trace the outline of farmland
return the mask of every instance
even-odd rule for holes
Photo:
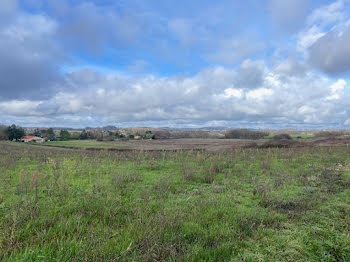
[[[120,149],[121,151],[126,149],[131,150],[145,150],[149,151],[168,150],[203,150],[214,151],[231,150],[234,148],[239,148],[251,144],[254,140],[236,139],[167,139],[163,139],[159,140],[125,140],[107,141],[85,140],[57,141],[46,142],[38,145],[42,146],[59,147],[77,149],[81,148],[88,149]],[[268,140],[260,139],[262,140],[256,140],[257,144],[261,144]]]
[[[53,142],[39,146],[20,143],[0,142],[0,260],[5,261],[350,261],[350,149],[345,145],[280,148],[243,148],[252,141],[236,140],[209,140],[184,139],[182,140],[93,142],[89,141],[71,141]],[[90,147],[103,148],[130,148],[130,151],[111,152],[107,150],[95,151],[85,150]],[[187,149],[174,151],[162,149]],[[256,144],[262,144],[265,140],[259,140]],[[193,150],[205,147],[202,151]]]

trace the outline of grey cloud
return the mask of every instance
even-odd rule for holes
[[[218,39],[218,43],[214,46],[217,46],[217,51],[208,54],[206,57],[209,61],[232,66],[245,59],[251,56],[258,54],[262,55],[265,48],[266,47],[264,43],[259,41],[255,36],[251,35],[245,35],[235,38],[228,38]]]
[[[325,35],[316,41],[309,49],[309,61],[311,65],[320,70],[326,73],[333,75],[344,73],[350,70],[350,24],[342,34],[333,30],[329,32]]]
[[[60,81],[60,76],[57,72],[58,67],[58,63],[63,61],[63,57],[59,49],[52,39],[56,29],[56,23],[48,18],[40,15],[22,15],[14,17],[12,22],[0,28],[0,98],[7,98],[42,97],[48,94],[51,87]]]
[[[294,32],[302,27],[304,23],[306,18],[309,5],[309,0],[269,0],[268,9],[278,29],[289,32]]]
[[[257,61],[253,62],[249,60],[245,60],[237,70],[237,74],[235,78],[233,83],[235,88],[252,89],[258,88],[262,86],[265,68],[264,62],[260,61]]]
[[[282,77],[303,77],[308,72],[308,68],[305,64],[300,62],[293,58],[291,58],[287,60],[282,62],[275,67],[275,71]]]
[[[130,12],[120,13],[102,6],[99,6],[92,2],[84,2],[74,5],[69,5],[64,1],[51,0],[49,3],[55,15],[59,17],[64,17],[63,21],[60,26],[58,33],[66,48],[76,50],[88,52],[88,54],[99,55],[103,54],[106,47],[118,48],[138,42],[145,33],[146,29],[145,20],[148,20],[142,14],[138,15]]]

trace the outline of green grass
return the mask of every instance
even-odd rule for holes
[[[112,142],[101,142],[94,140],[71,140],[67,141],[54,141],[46,142],[40,145],[60,146],[67,147],[90,148],[88,147],[95,148],[110,148],[121,147],[125,147],[125,145]]]
[[[310,139],[314,138],[314,135],[292,135],[290,136],[294,139]]]
[[[60,150],[34,146],[17,146],[7,143],[0,143],[0,261],[350,261],[350,151],[345,147],[296,148],[292,149],[261,149],[239,150],[227,153],[167,152],[116,153]]]

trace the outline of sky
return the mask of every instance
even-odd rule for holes
[[[16,124],[24,126],[55,127],[77,127],[114,125],[120,127],[142,126],[159,127],[194,127],[303,128],[350,128],[350,0],[248,0],[244,1],[226,0],[217,1],[207,0],[88,0],[0,0],[0,124]]]

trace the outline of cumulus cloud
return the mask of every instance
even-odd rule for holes
[[[227,123],[249,121],[251,125],[260,126],[266,122],[276,126],[283,126],[293,124],[326,124],[331,120],[342,124],[347,121],[349,113],[349,93],[345,87],[347,83],[343,78],[333,82],[326,78],[309,72],[296,78],[292,75],[284,75],[281,82],[281,71],[276,69],[284,66],[269,69],[262,61],[244,61],[238,69],[228,69],[221,67],[204,70],[193,76],[187,77],[157,77],[152,75],[137,77],[130,77],[115,73],[106,74],[97,72],[91,69],[86,69],[67,74],[66,88],[48,100],[26,101],[10,100],[0,105],[3,109],[2,113],[14,116],[23,116],[22,110],[45,120],[49,118],[82,125],[90,125],[97,122],[102,124],[115,123],[142,123],[149,121],[164,123],[209,123],[213,121],[223,121]],[[250,68],[258,68],[262,73],[259,77],[259,85],[248,85],[250,88],[238,88],[234,85],[238,77],[240,83],[245,82],[241,74],[237,74],[240,70]],[[250,83],[251,74],[245,74],[246,83]],[[84,89],[74,87],[84,85]],[[341,111],[345,114],[336,114]],[[336,98],[338,103],[333,103]]]
[[[10,100],[12,101],[0,102],[0,111],[2,114],[16,116],[31,116],[39,114],[36,111],[37,107],[39,106],[41,102],[36,101],[24,100]]]
[[[336,100],[340,99],[343,94],[343,92],[346,86],[346,81],[343,79],[339,79],[337,82],[333,83],[330,87],[331,91],[331,95],[326,98],[326,99],[331,100]]]

